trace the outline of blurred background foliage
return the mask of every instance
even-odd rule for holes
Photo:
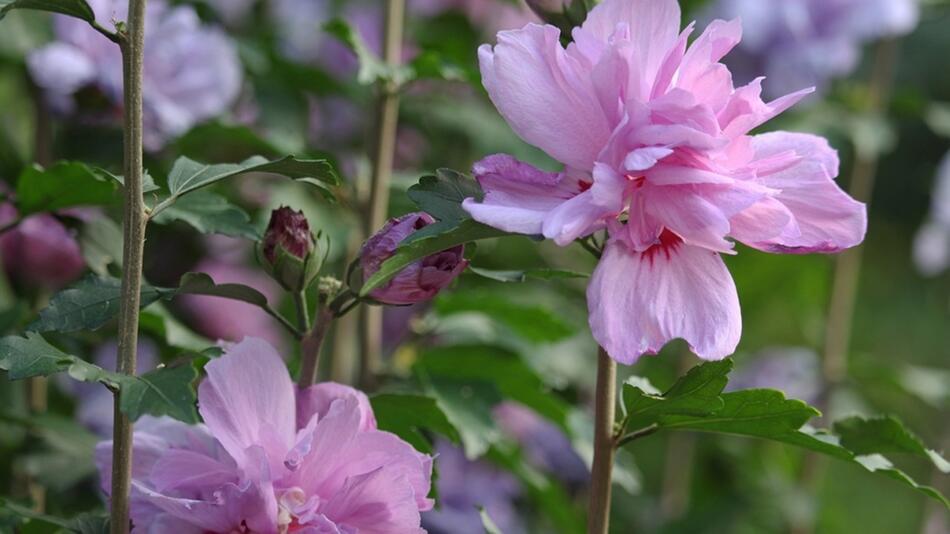
[[[443,459],[462,467],[442,468],[437,490],[442,496],[468,495],[445,500],[439,512],[458,530],[440,530],[437,518],[427,522],[433,532],[467,532],[476,506],[485,506],[505,532],[575,532],[582,523],[584,477],[567,478],[561,463],[589,454],[589,415],[595,347],[586,329],[585,279],[505,283],[469,272],[431,305],[387,310],[387,350],[393,365],[383,392],[426,390],[467,424],[460,437],[466,453],[489,471],[479,474],[445,442],[435,444]],[[842,157],[841,184],[847,185],[859,146],[869,146],[880,157],[851,336],[849,376],[828,402],[829,416],[894,413],[937,450],[950,445],[950,327],[950,277],[945,270],[925,276],[914,263],[914,238],[930,211],[939,164],[950,144],[950,2],[924,2],[916,30],[899,39],[893,95],[880,118],[864,116],[874,43],[863,43],[860,66],[767,128],[806,131],[827,135]],[[160,184],[178,154],[209,162],[237,161],[252,155],[329,156],[347,181],[334,205],[300,184],[249,176],[214,189],[246,212],[259,230],[278,204],[305,211],[312,225],[331,235],[333,267],[341,276],[360,238],[357,208],[368,170],[366,150],[374,97],[372,88],[358,83],[353,69],[340,71],[288,51],[288,25],[267,2],[250,2],[246,13],[229,13],[216,3],[191,4],[206,24],[225,28],[237,48],[244,74],[239,95],[219,117],[201,121],[147,155],[147,169]],[[842,533],[947,532],[947,517],[918,493],[843,463],[821,462],[814,480],[808,480],[809,459],[792,448],[738,438],[660,434],[627,449],[619,457],[613,528],[615,532],[796,532],[813,523],[815,532]],[[510,10],[527,20],[532,16],[513,3],[477,0],[489,13],[459,1],[456,8],[409,10],[407,44],[427,78],[412,83],[403,97],[397,172],[390,211],[393,216],[415,209],[403,192],[420,177],[442,166],[465,171],[482,156],[503,151],[551,170],[554,162],[517,138],[495,111],[479,86],[475,49],[503,25],[491,15]],[[769,255],[739,246],[739,254],[726,260],[738,286],[745,323],[735,373],[751,383],[807,395],[820,389],[820,366],[835,257]],[[53,39],[49,15],[14,11],[0,25],[0,174],[10,189],[20,174],[47,149],[53,160],[81,160],[117,172],[121,166],[120,132],[111,120],[84,121],[50,112],[26,65],[29,54]],[[76,422],[78,395],[54,380],[46,421],[26,422],[25,385],[0,379],[0,487],[21,491],[25,478],[38,479],[48,486],[47,510],[67,516],[102,506],[89,452],[97,437]],[[201,270],[266,290],[248,245],[197,236],[179,223],[151,228],[147,246],[147,279],[155,285],[174,285],[186,271]],[[162,362],[201,345],[200,337],[229,339],[242,334],[280,337],[266,318],[230,319],[222,326],[206,319],[230,309],[207,301],[148,311],[143,329]],[[582,249],[507,237],[468,248],[473,266],[487,270],[566,269],[587,273],[594,262]],[[512,398],[550,421],[573,444],[548,464],[520,461],[536,448],[507,427],[497,407]],[[0,281],[0,327],[11,333],[33,319],[52,292],[11,279]],[[678,341],[620,373],[647,377],[661,389],[697,362]],[[352,335],[341,325],[322,376],[345,381],[352,373]],[[74,352],[89,357],[113,336],[111,325],[74,341]],[[911,462],[904,466],[916,479],[946,485],[929,466]],[[708,18],[709,1],[681,1],[687,20]],[[340,2],[330,10],[357,27],[355,2]],[[75,236],[87,235],[82,217],[63,219]],[[110,106],[90,91],[79,106]],[[756,364],[762,358],[779,361],[777,368]],[[106,205],[103,211],[117,221],[118,208]],[[363,8],[378,17],[378,1]],[[315,22],[303,31],[320,32]]]

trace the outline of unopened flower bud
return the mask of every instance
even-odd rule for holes
[[[322,232],[316,238],[311,231],[308,222],[302,212],[295,211],[288,207],[280,207],[272,212],[268,227],[258,247],[259,255],[266,271],[283,287],[288,291],[297,292],[305,290],[318,275],[324,261],[326,252],[326,242],[322,243],[324,248],[320,251]]]
[[[370,292],[370,296],[380,302],[393,305],[407,305],[429,300],[450,283],[467,267],[468,263],[463,257],[465,246],[461,245],[433,254],[410,264],[385,285]],[[376,273],[382,264],[394,254],[400,243],[411,234],[435,222],[431,216],[421,211],[392,219],[379,231],[365,242],[361,250],[360,259],[364,280]]]
[[[561,29],[563,35],[569,36],[573,28],[582,24],[586,18],[591,0],[526,0],[527,6],[544,21]]]

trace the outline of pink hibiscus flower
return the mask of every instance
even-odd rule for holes
[[[583,26],[573,31],[573,43],[562,48],[556,27],[530,24],[519,30],[499,33],[496,47],[482,46],[479,53],[483,82],[496,107],[519,136],[565,165],[563,172],[546,173],[503,154],[488,157],[475,165],[474,172],[486,193],[483,203],[468,198],[463,205],[477,221],[511,232],[543,235],[562,246],[606,228],[611,236],[587,291],[592,334],[614,359],[629,364],[645,353],[655,353],[673,338],[684,338],[696,354],[705,359],[722,359],[734,351],[741,333],[741,319],[736,288],[719,254],[734,252],[731,238],[763,251],[781,253],[835,252],[862,242],[866,227],[866,209],[837,187],[838,157],[824,139],[812,135],[780,132],[751,136],[749,132],[793,105],[812,90],[803,90],[768,103],[761,100],[761,78],[735,89],[728,69],[719,62],[740,40],[740,22],[716,20],[687,48],[693,24],[680,33],[680,11],[676,0],[606,0],[592,10]]]
[[[432,458],[419,452],[393,434],[377,430],[370,403],[363,393],[340,384],[326,383],[297,391],[278,353],[264,341],[248,337],[206,366],[207,378],[199,387],[199,409],[205,424],[192,426],[166,418],[144,418],[137,424],[134,438],[132,504],[131,515],[135,532],[174,532],[178,534],[282,533],[317,534],[422,534],[420,513],[434,506],[429,498]],[[109,490],[112,441],[99,444],[97,458],[105,491]]]

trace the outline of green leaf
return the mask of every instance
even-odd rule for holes
[[[269,160],[261,156],[254,156],[238,164],[203,164],[184,157],[176,160],[168,177],[168,186],[172,197],[179,197],[197,189],[204,187],[225,179],[252,172],[267,173],[282,175],[323,188],[338,185],[339,180],[332,166],[327,160],[321,159],[300,160],[293,156],[289,156],[276,160]]]
[[[554,280],[578,278],[588,278],[590,274],[567,270],[545,268],[521,270],[493,270],[470,266],[468,270],[473,273],[484,278],[506,283],[522,283],[529,279],[548,280]]]
[[[357,79],[360,84],[367,85],[380,81],[391,81],[401,84],[407,79],[409,73],[405,67],[396,67],[388,65],[373,53],[357,31],[352,28],[344,19],[334,19],[324,24],[323,30],[339,40],[357,56],[359,67]]]
[[[38,334],[28,331],[25,338],[17,336],[10,336],[0,339],[0,369],[8,371],[10,379],[16,380],[38,376],[45,376],[67,370],[74,362],[74,357],[63,352],[49,344]]]
[[[196,399],[192,383],[197,377],[197,371],[190,365],[169,368],[163,367],[141,376],[131,376],[108,371],[74,356],[63,352],[48,343],[38,334],[29,332],[26,338],[11,336],[0,339],[0,369],[8,371],[11,379],[17,379],[49,375],[65,371],[74,379],[86,382],[98,382],[112,389],[121,389],[120,404],[121,410],[134,420],[145,414],[167,415],[192,424],[198,421],[194,406]]]
[[[435,300],[435,309],[439,314],[446,316],[461,313],[478,312],[503,325],[522,338],[535,343],[545,343],[561,341],[574,334],[574,329],[546,308],[538,306],[517,304],[504,296],[489,293],[455,292],[441,295]]]
[[[242,209],[232,204],[224,197],[215,193],[200,191],[181,198],[160,212],[152,219],[159,224],[169,224],[176,221],[185,222],[203,234],[220,234],[254,240],[260,239],[260,231],[251,221],[250,216]]]
[[[24,421],[33,434],[40,438],[45,447],[32,447],[29,454],[22,459],[26,472],[46,486],[55,490],[66,491],[96,473],[96,467],[94,461],[94,449],[101,438],[92,433],[73,419],[52,414],[33,415]]]
[[[62,332],[72,332],[97,329],[113,318],[118,314],[121,295],[121,280],[112,277],[89,275],[70,287],[54,294],[47,307],[40,312],[38,320],[28,326],[28,330],[39,332],[57,331]],[[169,298],[175,293],[174,289],[160,288],[144,285],[141,291],[141,308],[163,298]]]
[[[109,517],[102,513],[83,513],[70,520],[60,518],[34,511],[32,508],[18,504],[6,499],[0,498],[0,520],[6,514],[10,514],[22,520],[36,521],[54,528],[53,532],[59,532],[66,531],[78,534],[108,534]],[[0,521],[0,527],[4,526]]]
[[[193,425],[199,421],[195,406],[196,398],[193,384],[198,377],[198,371],[191,365],[186,364],[175,367],[163,367],[137,377],[123,377],[120,400],[120,408],[133,420],[147,414],[158,416],[166,415]]]
[[[724,401],[720,396],[727,383],[727,377],[733,366],[731,359],[715,362],[708,362],[692,368],[687,374],[679,379],[666,393],[659,395],[646,390],[635,381],[629,381],[623,385],[622,395],[627,424],[635,428],[640,428],[656,423],[660,417],[668,415],[692,415],[699,416],[708,415],[723,409]]]
[[[267,307],[268,303],[265,295],[259,291],[249,286],[234,283],[216,284],[210,275],[192,272],[184,275],[179,283],[178,294],[189,294],[221,297],[244,302],[260,307]]]
[[[811,418],[820,415],[819,411],[800,400],[788,400],[781,391],[763,389],[752,389],[722,394],[722,408],[707,416],[673,415],[663,415],[657,418],[661,427],[672,429],[685,429],[759,437],[780,441],[784,441],[789,434],[795,433]]]
[[[476,181],[462,174],[450,169],[439,169],[436,176],[423,176],[418,183],[410,187],[406,195],[422,210],[436,218],[439,221],[411,234],[402,243],[407,244],[417,240],[441,234],[450,229],[457,227],[464,221],[471,219],[470,215],[462,207],[462,202],[467,198],[474,198],[480,202],[484,195],[480,187]]]
[[[109,275],[108,267],[113,264],[121,268],[123,235],[121,228],[109,218],[103,216],[84,223],[80,232],[79,241],[83,257],[86,263],[93,272],[101,276]]]
[[[142,193],[148,193],[161,189],[154,181],[153,177],[146,170],[142,175],[143,186]],[[115,174],[107,170],[100,167],[94,167],[93,171],[100,175],[108,178],[123,186],[125,185],[123,176]]]
[[[59,210],[70,207],[85,205],[103,205],[112,203],[115,199],[116,186],[85,164],[76,162],[58,162],[46,170],[34,165],[23,170],[17,181],[16,204],[21,216],[26,216],[35,213]]]
[[[481,521],[486,534],[503,534],[499,528],[494,522],[489,515],[487,511],[484,507],[479,507],[479,512]]]
[[[500,347],[484,345],[455,345],[427,349],[414,366],[433,379],[443,378],[459,381],[474,381],[493,382],[500,392],[505,398],[520,402],[567,430],[568,426],[567,421],[569,406],[551,393],[540,378],[517,354]]]
[[[834,432],[840,436],[841,445],[857,454],[898,453],[915,455],[930,461],[943,473],[950,472],[950,464],[937,452],[927,448],[919,438],[910,431],[898,420],[889,416],[870,418],[864,418],[856,416],[836,421],[833,426]]]
[[[435,399],[429,396],[410,394],[389,394],[378,394],[370,399],[379,429],[391,432],[413,445],[418,451],[432,453],[432,445],[423,431],[435,432],[457,443],[461,440],[457,430],[447,418]]]
[[[162,303],[155,303],[140,314],[140,324],[142,329],[150,332],[157,338],[163,339],[169,346],[190,351],[200,352],[216,345],[213,341],[198,334],[187,327],[175,318]]]
[[[417,240],[400,246],[394,255],[388,259],[381,265],[379,270],[368,279],[360,289],[360,296],[366,296],[375,289],[382,286],[407,266],[427,256],[473,241],[508,235],[504,232],[468,219],[456,227],[440,235]]]
[[[13,9],[27,9],[44,11],[62,14],[81,19],[88,22],[95,22],[95,14],[91,8],[85,0],[4,0],[0,2],[0,21]]]
[[[489,447],[500,439],[501,434],[494,422],[492,408],[503,400],[498,390],[491,381],[459,381],[433,377],[427,388],[428,392],[437,400],[438,405],[449,420],[458,431],[463,449],[467,458],[474,459],[483,455],[488,451]]]

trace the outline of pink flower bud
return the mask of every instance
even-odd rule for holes
[[[307,288],[318,274],[325,255],[318,250],[318,242],[310,230],[309,224],[304,214],[287,207],[280,207],[272,212],[271,218],[263,238],[259,245],[259,252],[266,271],[288,291],[301,291]]]
[[[370,296],[383,303],[394,305],[407,305],[429,300],[450,283],[469,265],[463,257],[464,245],[459,246],[428,256],[409,265],[393,278],[385,285],[370,292]],[[436,221],[423,211],[392,219],[379,231],[365,242],[361,250],[360,259],[364,280],[372,276],[386,260],[393,256],[400,243],[411,234]]]

